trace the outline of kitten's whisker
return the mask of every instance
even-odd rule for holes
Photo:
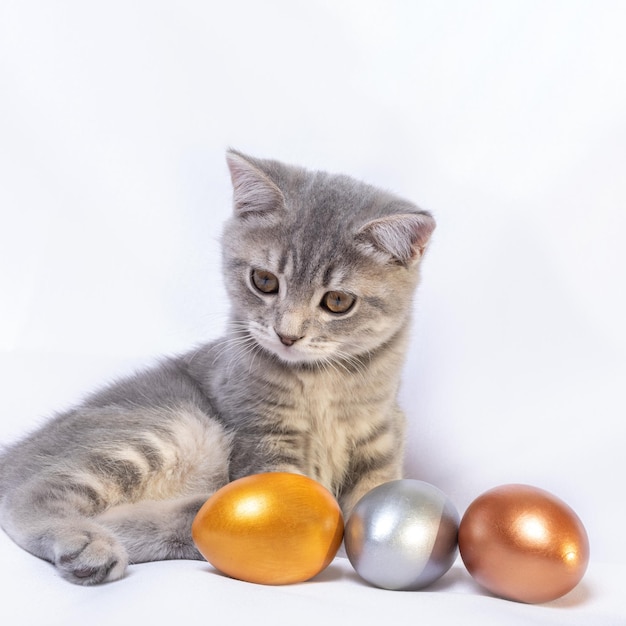
[[[243,326],[233,336],[227,336],[214,344],[218,349],[215,359],[217,359],[232,346],[244,342],[255,342],[254,338],[249,335],[247,328]]]
[[[229,375],[230,375],[235,367],[247,356],[252,355],[251,361],[249,365],[249,372],[251,372],[253,362],[259,350],[258,344],[256,342],[252,337],[245,338],[247,339],[232,342],[233,349],[233,353],[227,367]]]
[[[342,351],[335,353],[334,358],[328,358],[333,363],[335,371],[339,371],[340,370],[351,375],[357,375],[362,381],[366,382],[367,367],[360,357]]]
[[[233,351],[232,356],[228,362],[227,369],[228,375],[230,376],[237,365],[247,356],[256,351],[256,342],[250,340],[243,342],[232,342]]]

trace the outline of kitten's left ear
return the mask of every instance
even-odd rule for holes
[[[432,216],[426,212],[415,213],[397,214],[377,219],[367,223],[358,230],[357,239],[363,251],[384,261],[392,261],[407,266],[421,258],[436,224]]]
[[[233,197],[235,214],[242,217],[261,217],[266,220],[284,207],[284,197],[277,185],[264,173],[255,160],[235,151],[231,150],[227,153],[227,161],[233,186]]]

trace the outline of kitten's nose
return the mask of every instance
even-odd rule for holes
[[[280,340],[283,345],[287,346],[291,346],[297,341],[303,337],[292,336],[290,335],[284,335],[279,332],[276,329],[275,331]]]

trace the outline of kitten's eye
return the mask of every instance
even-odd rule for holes
[[[347,293],[336,291],[330,291],[325,294],[320,305],[329,312],[339,314],[348,312],[351,309],[355,302],[355,297]]]
[[[251,276],[252,282],[257,289],[263,293],[270,294],[277,293],[279,288],[279,282],[277,277],[273,274],[267,271],[254,269]]]

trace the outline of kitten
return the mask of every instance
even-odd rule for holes
[[[406,347],[412,298],[418,279],[420,261],[435,224],[432,216],[406,201],[345,176],[310,171],[229,151],[227,158],[234,190],[234,211],[223,233],[223,270],[232,308],[227,336],[103,389],[6,450],[0,458],[0,522],[5,531],[26,550],[55,564],[64,577],[77,584],[92,584],[122,578],[128,563],[177,558],[202,559],[190,538],[190,525],[200,506],[217,489],[232,480],[258,472],[283,471],[305,474],[320,482],[336,496],[346,516],[359,498],[378,484],[401,477],[404,417],[395,400]]]

